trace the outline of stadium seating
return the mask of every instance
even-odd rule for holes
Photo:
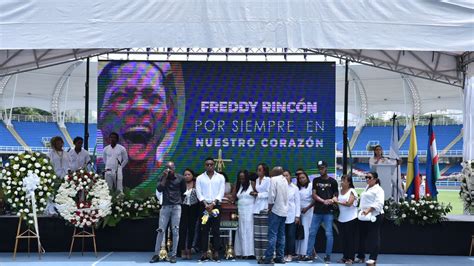
[[[82,123],[66,123],[66,126],[69,133],[72,139],[73,139],[77,136],[79,136],[83,137],[84,135],[84,124]],[[91,151],[94,149],[96,143],[97,129],[97,124],[93,123],[95,124],[89,124],[89,147]]]
[[[437,147],[438,151],[440,151],[446,147],[455,137],[459,135],[460,131],[461,131],[462,125],[449,125],[447,126],[434,126],[433,129],[436,137]],[[418,150],[427,150],[428,140],[428,126],[417,126],[416,129]],[[462,150],[462,139],[452,147],[451,150]],[[402,146],[399,150],[409,150],[409,139]]]
[[[389,126],[365,126],[358,138],[353,148],[353,151],[367,151],[367,144],[371,141],[378,141],[385,151],[389,150],[391,138],[391,132],[392,128]],[[434,126],[434,130],[436,137],[438,151],[442,151],[449,143],[459,135],[462,125],[449,125],[447,126]],[[418,151],[427,150],[428,140],[428,126],[416,126]],[[342,150],[342,127],[336,127],[336,136],[337,150]],[[451,150],[462,150],[462,139],[452,147]],[[400,150],[409,150],[409,137],[400,148]],[[348,132],[349,138],[351,137],[355,127],[349,127]],[[403,127],[399,127],[399,134],[400,138],[403,134]]]
[[[18,133],[23,139],[30,147],[44,147],[42,139],[44,137],[61,136],[64,140],[64,137],[61,132],[57,124],[53,122],[23,122],[13,121],[12,123],[15,129]],[[66,142],[64,146],[68,146]]]
[[[336,149],[340,151],[343,149],[343,127],[336,127],[336,131],[335,129],[336,135],[335,137],[336,141]],[[355,127],[348,127],[348,134],[349,142],[351,138],[354,131]]]
[[[5,146],[19,146],[19,144],[16,140],[11,134],[6,127],[4,123],[0,122],[0,137],[1,135],[0,141],[0,145]]]
[[[18,133],[30,147],[45,147],[44,140],[53,136],[58,135],[64,137],[59,129],[57,124],[53,122],[25,122],[13,121],[13,125]],[[387,153],[390,146],[391,126],[365,126],[358,138],[352,151],[366,151],[368,143],[372,141],[379,142]],[[447,126],[435,126],[434,129],[437,139],[437,147],[439,152],[443,150],[451,141],[459,135],[462,125],[451,125]],[[5,125],[1,122],[0,129],[0,146],[20,146],[16,140],[7,129]],[[417,139],[419,151],[426,151],[428,141],[427,130],[428,126],[417,126]],[[84,123],[65,123],[71,137],[80,136],[84,135]],[[97,123],[89,125],[89,148],[93,150],[96,144],[97,128]],[[343,144],[342,127],[336,127],[336,149],[341,152]],[[461,171],[461,166],[457,164],[448,169],[444,176]],[[363,171],[368,171],[368,164],[355,164],[353,168]],[[451,150],[462,150],[462,139],[452,147]],[[401,151],[408,151],[409,147],[409,138],[400,148]],[[348,137],[351,138],[354,131],[355,127],[348,127]],[[399,131],[400,137],[403,132],[403,127],[399,127]],[[424,172],[424,166],[419,168]],[[440,169],[444,169],[444,164]],[[406,169],[401,171],[406,172]]]

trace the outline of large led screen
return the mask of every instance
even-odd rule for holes
[[[98,155],[108,142],[109,133],[114,132],[119,134],[120,142],[128,150],[129,162],[124,169],[123,183],[135,195],[148,195],[154,192],[165,163],[169,160],[175,161],[178,173],[189,167],[198,173],[204,172],[204,159],[208,157],[227,159],[223,170],[229,178],[229,182],[235,181],[237,172],[241,169],[255,170],[258,163],[264,162],[271,166],[280,165],[293,172],[298,168],[304,168],[311,174],[316,174],[317,160],[328,161],[330,173],[335,173],[335,64],[326,62],[311,63],[307,62],[168,62],[146,61],[100,61],[98,81]]]

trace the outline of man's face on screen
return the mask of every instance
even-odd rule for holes
[[[107,101],[108,105],[104,107],[105,111],[104,122],[104,129],[119,132],[121,143],[127,150],[130,160],[141,161],[155,157],[154,151],[165,134],[167,113],[166,94],[163,82],[164,78],[162,73],[155,65],[145,62],[129,62],[116,67],[113,71],[115,78],[111,81],[106,89],[105,97],[109,97]]]

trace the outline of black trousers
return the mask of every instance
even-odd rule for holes
[[[191,249],[193,243],[196,225],[199,218],[199,214],[200,208],[199,203],[193,205],[189,205],[181,204],[181,215],[179,231],[179,239],[178,250]]]
[[[343,249],[343,259],[349,259],[353,261],[354,261],[355,258],[356,244],[358,229],[357,231],[358,220],[357,218],[350,221],[342,223],[342,221],[340,224]]]
[[[293,223],[289,224],[285,224],[285,255],[290,255],[292,256],[296,254],[296,225],[294,221]]]
[[[365,259],[365,253],[367,252],[370,254],[369,259],[376,260],[380,250],[380,231],[383,219],[383,215],[378,215],[375,222],[365,221],[359,221],[359,242],[358,253],[357,257],[361,259]]]
[[[218,252],[219,251],[221,246],[220,231],[220,226],[221,214],[214,218],[211,214],[206,224],[205,225],[201,224],[201,246],[202,252],[206,252],[208,250],[208,246],[209,234],[211,232],[213,237],[212,238],[213,241],[212,246],[214,252]],[[201,212],[200,219],[202,216],[203,211],[204,213],[205,208],[203,204],[201,204]],[[220,214],[221,212],[221,207],[222,206],[218,205],[216,207],[219,211]]]

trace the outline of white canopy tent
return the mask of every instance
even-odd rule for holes
[[[327,54],[402,73],[460,86],[463,84],[463,73],[473,60],[472,53],[474,46],[474,3],[468,0],[446,0],[440,1],[422,0],[409,2],[402,0],[381,1],[357,0],[349,2],[341,0],[337,1],[285,0],[278,1],[256,0],[183,0],[134,1],[120,0],[112,2],[103,0],[88,0],[71,2],[58,0],[43,1],[37,0],[3,0],[0,6],[0,76],[46,66],[91,55],[106,53],[114,50],[135,47],[274,47],[295,49],[303,47],[305,52]],[[474,121],[474,107],[472,96],[473,82],[466,82],[465,91],[465,159],[474,159],[474,134],[470,126]],[[473,75],[468,75],[465,80],[470,80]]]

